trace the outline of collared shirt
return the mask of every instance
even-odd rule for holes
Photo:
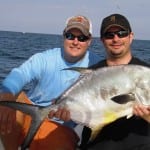
[[[28,95],[29,99],[34,103],[38,105],[45,106],[50,105],[52,100],[56,98],[69,87],[72,83],[76,81],[80,74],[78,72],[69,70],[64,70],[62,69],[73,67],[87,67],[92,65],[98,62],[100,59],[97,55],[89,51],[88,50],[83,59],[75,63],[69,63],[64,60],[63,55],[63,50],[60,48],[54,48],[34,55],[25,62],[19,67],[13,69],[3,82],[3,88],[5,92],[10,92],[14,94],[18,93],[23,89],[26,84],[31,83],[29,88]]]

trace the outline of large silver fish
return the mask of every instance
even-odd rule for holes
[[[91,128],[93,130],[91,139],[93,139],[100,131],[104,126],[114,121],[119,118],[126,116],[128,118],[132,116],[132,108],[135,103],[142,103],[145,105],[150,105],[150,68],[137,65],[121,65],[119,66],[106,67],[95,70],[92,70],[80,68],[71,68],[69,69],[81,72],[81,76],[78,81],[69,88],[61,95],[56,99],[55,104],[45,108],[34,105],[25,104],[16,102],[1,101],[0,104],[1,105],[7,106],[31,115],[32,119],[31,127],[25,140],[22,146],[22,150],[26,149],[30,144],[43,119],[46,117],[51,109],[57,110],[58,107],[65,107],[70,111],[72,120],[77,123],[82,124]]]

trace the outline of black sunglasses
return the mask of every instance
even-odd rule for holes
[[[119,38],[123,38],[129,35],[129,31],[123,30],[119,30],[121,31],[109,32],[104,33],[103,37],[107,39],[113,39],[116,34]]]
[[[86,41],[90,38],[88,36],[82,35],[76,36],[71,33],[67,32],[68,33],[64,33],[64,37],[68,40],[74,40],[76,38],[79,40],[77,41],[84,42]]]

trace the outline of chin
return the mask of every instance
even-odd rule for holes
[[[119,58],[122,57],[122,53],[111,53],[111,56],[115,58]]]

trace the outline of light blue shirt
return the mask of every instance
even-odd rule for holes
[[[33,83],[33,84],[30,88],[28,95],[29,99],[34,103],[38,105],[45,106],[50,105],[52,100],[56,98],[68,88],[72,83],[76,81],[80,74],[78,72],[69,70],[63,70],[64,68],[77,67],[87,67],[92,65],[100,61],[100,57],[93,53],[88,51],[87,52],[83,59],[75,63],[69,63],[64,60],[63,55],[62,56],[63,50],[60,48],[54,48],[34,55],[26,61],[19,67],[18,68],[14,68],[10,73],[5,79],[2,84],[5,90],[6,89],[10,92],[14,94],[16,94],[20,92],[24,87],[27,83]]]

